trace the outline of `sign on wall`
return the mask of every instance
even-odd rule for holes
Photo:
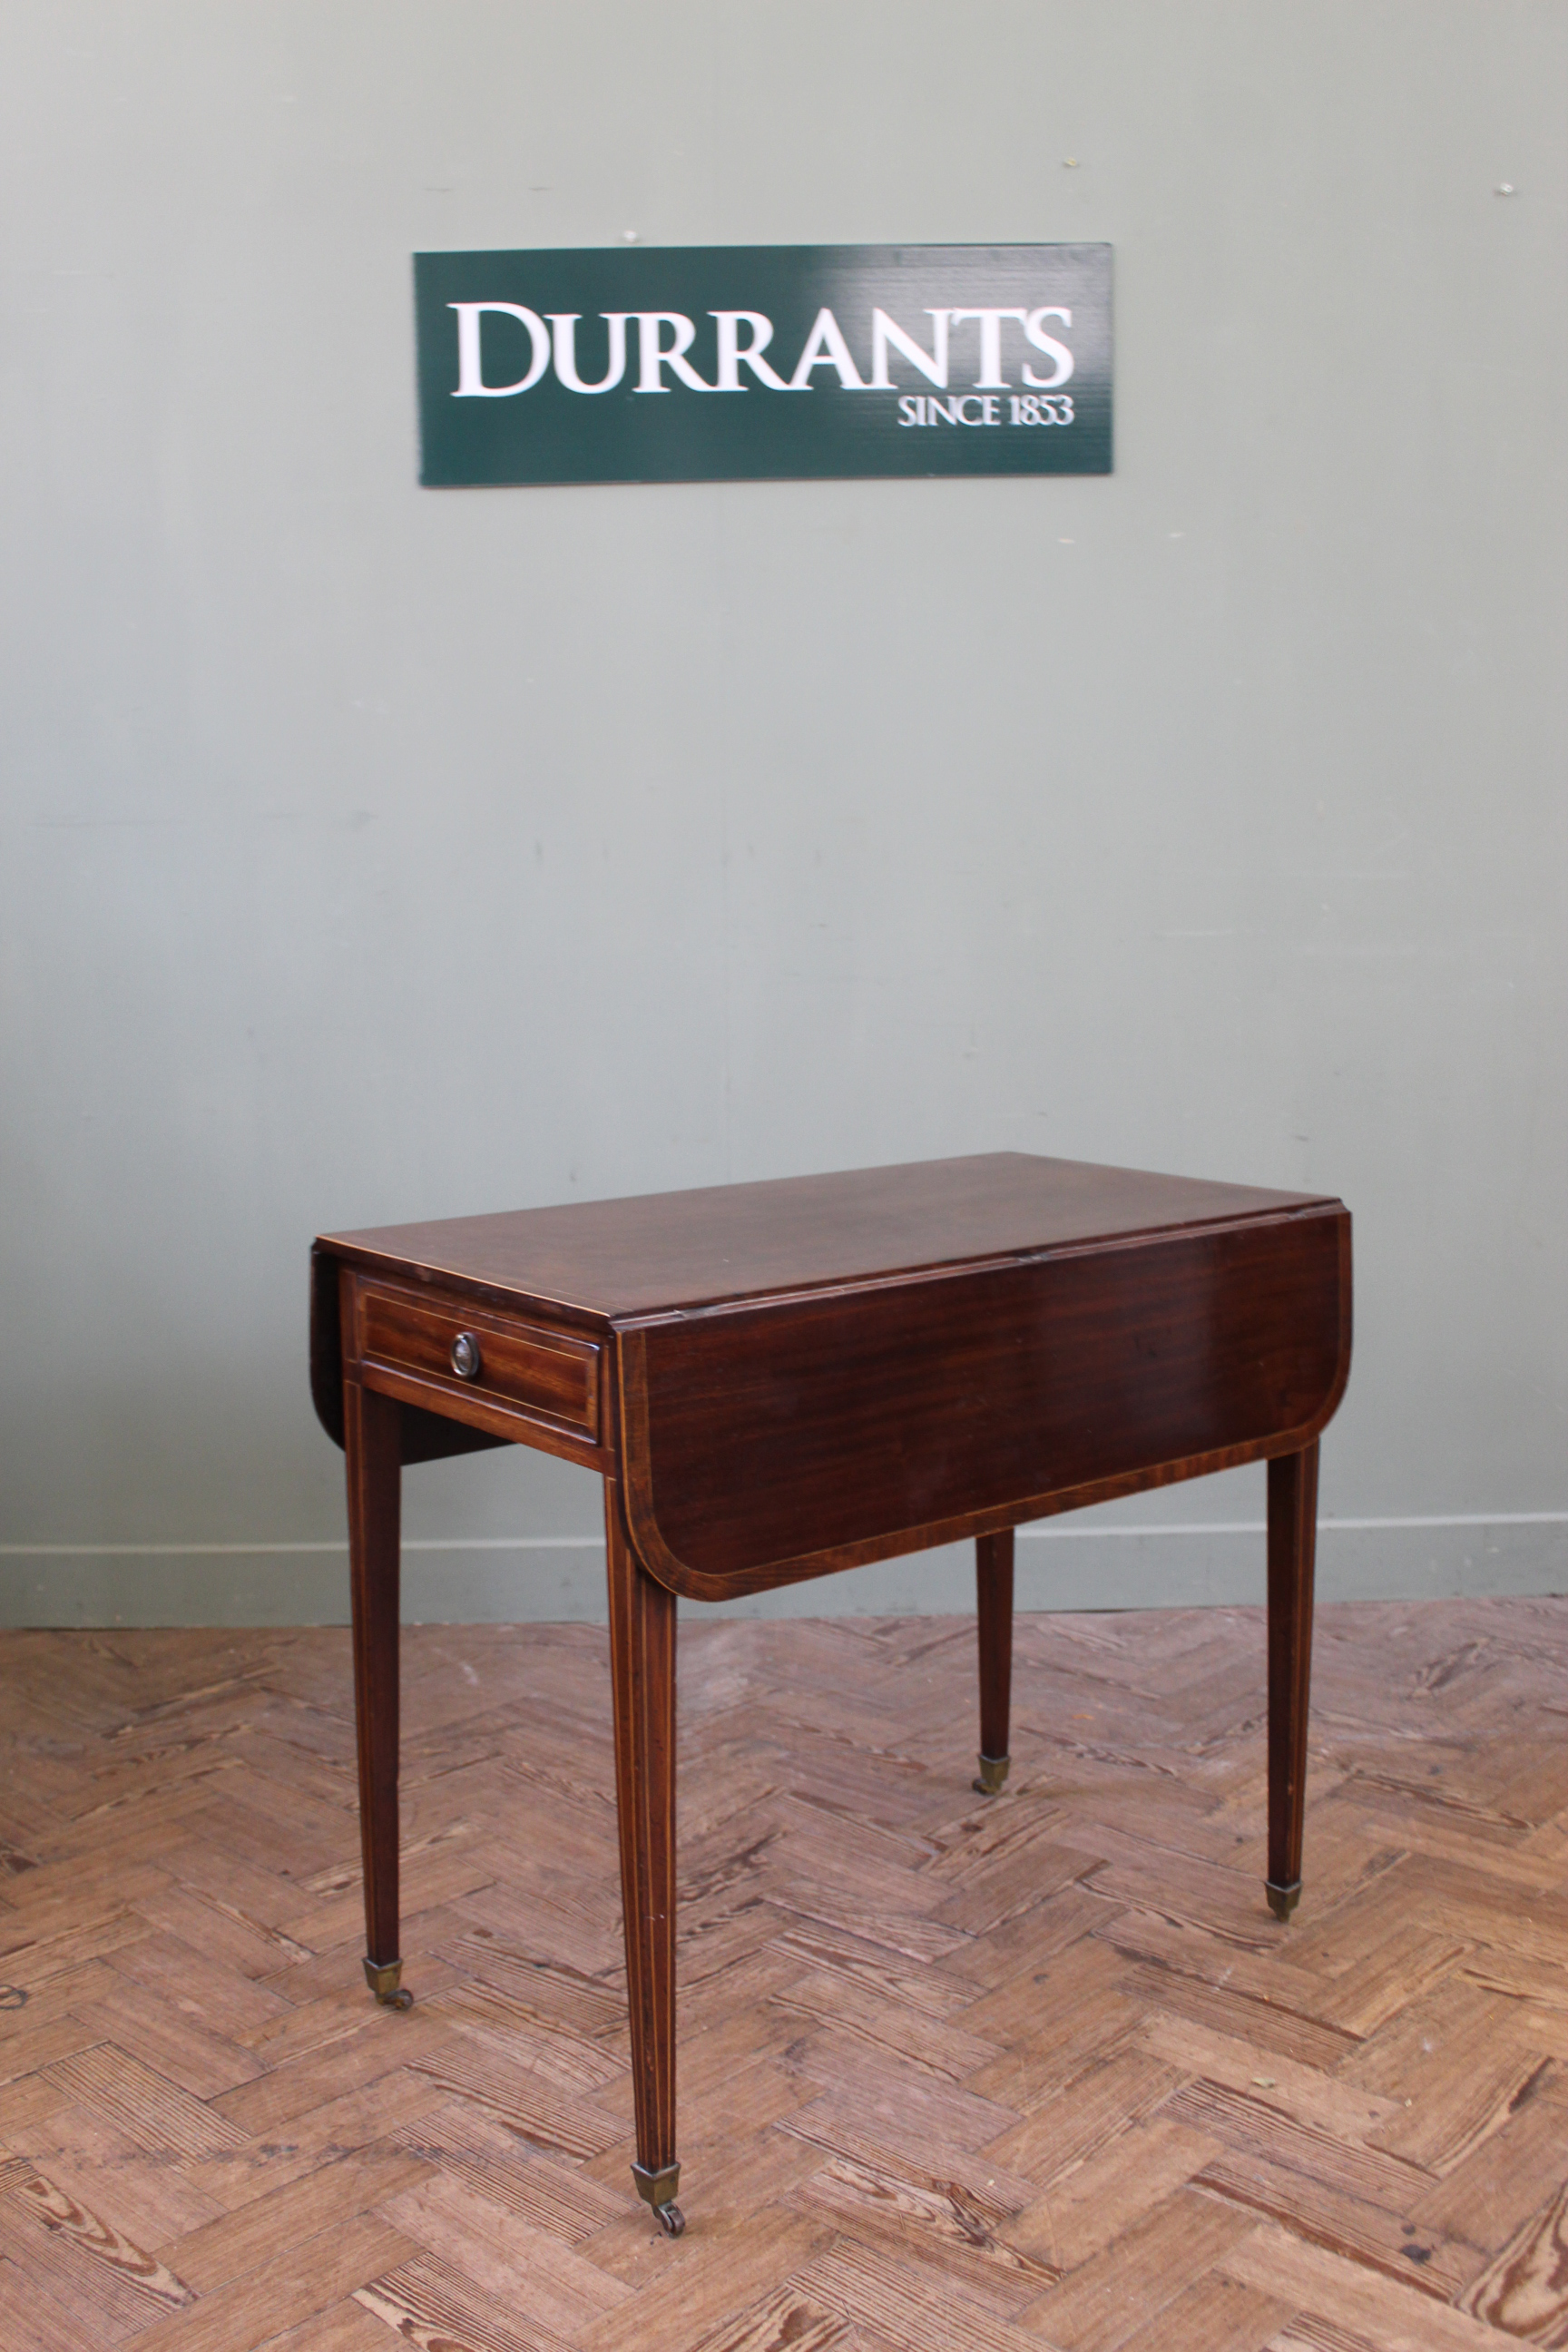
[[[1111,464],[1110,247],[1059,244],[1026,246],[670,247],[430,253],[415,256],[423,482],[428,486],[1110,472]]]

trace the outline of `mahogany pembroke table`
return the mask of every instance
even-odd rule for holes
[[[368,1979],[379,2001],[402,2007],[398,1887],[400,1467],[511,1441],[594,1469],[605,1481],[615,1753],[635,2098],[637,2188],[672,2235],[679,2231],[675,2105],[675,1680],[677,1600],[725,1600],[964,1537],[977,1539],[980,1790],[994,1795],[1007,1776],[1014,1528],[1021,1522],[1262,1458],[1268,1461],[1268,1902],[1283,1920],[1300,1891],[1319,1434],[1343,1394],[1351,1342],[1350,1215],[1335,1201],[1005,1153],[336,1234],[317,1240],[312,1259],[311,1385],[321,1423],[346,1452]]]

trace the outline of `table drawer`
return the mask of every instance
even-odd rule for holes
[[[514,1407],[597,1440],[599,1423],[599,1349],[594,1343],[395,1289],[366,1284],[361,1289],[361,1347],[363,1362],[434,1383],[453,1395],[466,1393],[491,1403]]]

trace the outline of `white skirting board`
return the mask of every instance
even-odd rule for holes
[[[344,1542],[0,1547],[0,1624],[5,1627],[341,1624],[348,1617],[347,1544]],[[1021,1610],[1085,1611],[1261,1602],[1265,1594],[1265,1541],[1261,1520],[1076,1526],[1067,1518],[1018,1531],[1016,1606]],[[1325,1519],[1320,1526],[1317,1591],[1320,1601],[1568,1592],[1568,1510],[1479,1516]],[[412,1539],[404,1546],[403,1615],[412,1622],[603,1622],[605,1610],[603,1544],[597,1537]],[[973,1549],[951,1545],[721,1606],[718,1614],[755,1617],[965,1612],[973,1607]]]

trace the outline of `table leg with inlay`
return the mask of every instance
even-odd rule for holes
[[[1014,1529],[976,1538],[977,1636],[980,1687],[980,1748],[975,1790],[985,1795],[996,1794],[1005,1783],[1009,1768],[1009,1725],[1014,1604]]]
[[[398,1769],[399,1755],[401,1407],[354,1381],[343,1384],[357,1752],[366,1928],[365,1976],[379,2003],[405,2010],[414,1997],[400,1982]]]
[[[1271,1458],[1268,1465],[1268,1863],[1266,1893],[1276,1917],[1288,1920],[1301,1893],[1319,1454],[1316,1440],[1300,1451]]]
[[[617,1483],[605,1479],[605,1525],[616,1770],[637,2157],[632,2168],[637,2188],[671,2237],[685,2229],[677,2197],[679,2175],[675,2139],[676,2005],[676,1595],[647,1573],[629,1539]]]

